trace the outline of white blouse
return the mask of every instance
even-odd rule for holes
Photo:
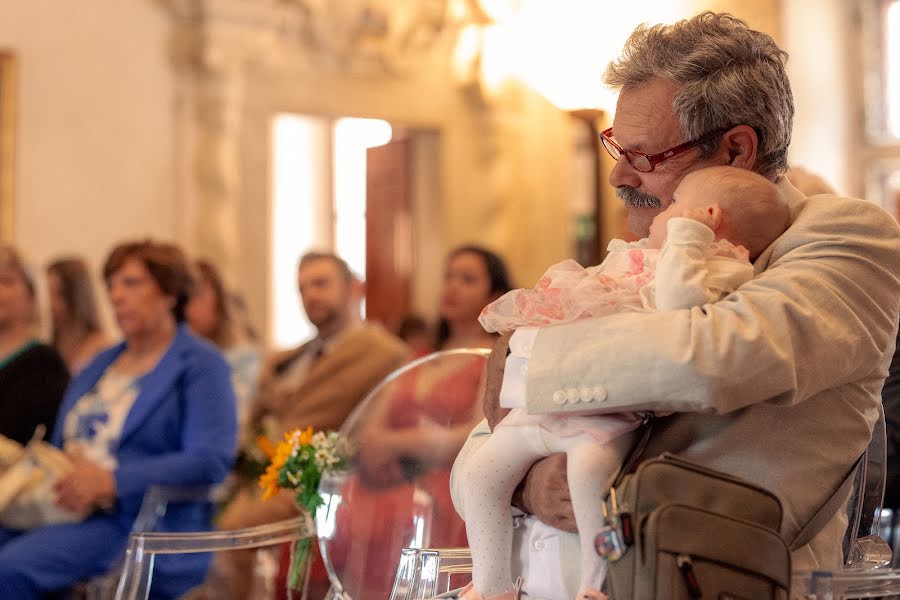
[[[116,451],[125,420],[138,394],[137,378],[107,370],[95,386],[77,401],[65,419],[63,432],[64,446],[67,451],[79,450],[90,460],[110,470],[117,466]]]

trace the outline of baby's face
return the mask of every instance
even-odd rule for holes
[[[690,209],[704,207],[703,196],[699,189],[700,183],[696,177],[687,176],[678,186],[673,194],[673,199],[667,208],[656,216],[651,223],[648,248],[660,249],[666,241],[667,233],[667,224],[670,219],[683,216]]]

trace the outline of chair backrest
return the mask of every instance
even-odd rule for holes
[[[315,535],[311,517],[305,514],[291,519],[250,528],[225,531],[156,533],[152,532],[134,533],[130,536],[123,572],[117,589],[116,600],[146,600],[149,596],[155,560],[160,555],[185,555],[262,548],[300,540]]]
[[[858,541],[878,535],[881,523],[881,513],[884,495],[887,465],[887,445],[885,416],[883,408],[879,402],[878,407],[879,415],[874,427],[869,445],[856,473],[847,506],[848,526],[844,539],[843,548],[846,565],[869,562],[865,554]]]
[[[469,431],[481,417],[481,392],[486,361],[490,351],[485,349],[458,349],[438,352],[419,359],[391,373],[370,393],[346,421],[340,432],[357,448],[353,468],[349,473],[323,478],[320,488],[325,504],[318,509],[316,519],[320,550],[336,597],[346,599],[385,600],[390,596],[402,548],[466,546],[465,527],[452,505],[449,487],[450,468]]]
[[[191,503],[207,506],[204,510],[209,517],[207,525],[211,525],[213,507],[221,501],[225,490],[221,484],[198,486],[151,486],[145,492],[139,512],[131,528],[131,534],[160,531],[162,521],[171,505]],[[96,576],[78,586],[81,597],[85,600],[113,600],[125,565],[125,554],[116,559],[104,574]]]

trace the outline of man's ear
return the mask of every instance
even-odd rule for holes
[[[758,137],[754,129],[747,125],[740,125],[731,129],[724,134],[721,147],[727,152],[727,159],[730,166],[752,170],[756,163],[758,144]]]

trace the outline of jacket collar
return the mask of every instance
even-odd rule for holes
[[[790,222],[789,229],[807,204],[807,197],[789,182],[786,177],[780,176],[776,182],[779,189],[784,196],[787,202],[790,216]],[[767,269],[770,265],[773,256],[779,246],[780,237],[761,253],[754,263],[754,275],[758,275]]]

